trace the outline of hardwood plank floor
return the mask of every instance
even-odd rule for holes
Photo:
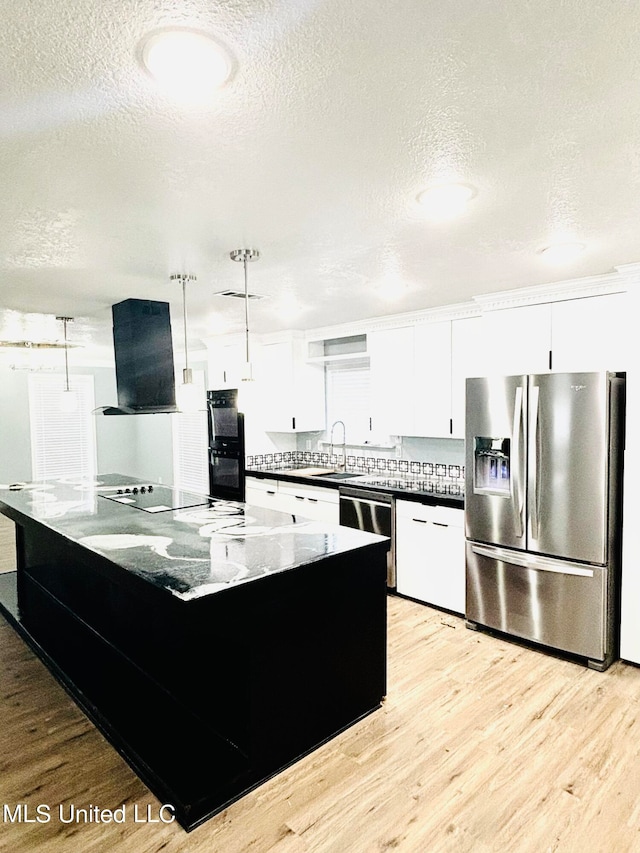
[[[384,707],[187,835],[176,825],[134,822],[133,810],[156,817],[159,804],[7,624],[0,619],[0,786],[2,805],[28,804],[32,818],[38,804],[51,806],[50,823],[0,823],[0,850],[12,853],[86,853],[114,851],[125,853],[368,853],[374,851],[542,853],[546,851],[622,853],[640,850],[640,669],[618,662],[604,674],[467,629],[460,619],[400,598],[389,598],[389,694]],[[58,805],[79,807],[127,808],[125,824],[63,824],[58,818]]]
[[[0,514],[0,573],[15,571],[16,567],[15,540],[15,525],[11,520]]]

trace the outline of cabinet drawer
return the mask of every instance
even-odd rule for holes
[[[278,489],[278,480],[267,478],[258,478],[248,475],[246,479],[246,487],[249,488],[264,491],[271,491],[276,492]]]
[[[328,487],[315,486],[303,484],[285,483],[280,481],[278,485],[280,494],[285,494],[297,498],[307,499],[313,502],[321,501],[338,505],[339,500],[339,495],[338,490]]]
[[[399,518],[412,519],[421,522],[428,522],[462,529],[464,526],[464,511],[461,509],[437,505],[432,505],[409,501],[396,500],[396,513]]]

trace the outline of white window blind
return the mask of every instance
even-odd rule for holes
[[[172,414],[173,423],[172,427],[174,485],[179,488],[205,494],[209,493],[208,464],[208,435],[206,411]],[[204,409],[206,397],[205,380],[204,372],[193,370],[193,381],[200,391]]]
[[[28,378],[28,386],[32,466],[32,476],[34,480],[44,480],[70,476],[94,478],[96,474],[96,449],[94,416],[92,412],[95,407],[94,388],[94,378],[90,375],[74,375],[70,377],[70,388],[77,400],[77,408],[73,412],[64,411],[63,400],[66,379],[62,375],[32,373]]]
[[[366,357],[341,361],[331,362],[326,365],[326,407],[328,428],[337,419],[345,422],[347,440],[351,442],[362,442],[368,437],[371,411],[370,402],[369,362]]]

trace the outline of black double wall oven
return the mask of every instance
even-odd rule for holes
[[[211,496],[228,500],[245,501],[245,464],[244,415],[238,411],[238,389],[224,389],[222,390],[208,390],[207,395],[209,474],[209,491]]]

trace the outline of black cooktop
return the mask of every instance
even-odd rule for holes
[[[97,488],[99,497],[123,504],[150,513],[154,513],[188,508],[198,506],[211,506],[214,501],[208,497],[172,487],[160,485],[147,485],[142,483],[126,484]]]

